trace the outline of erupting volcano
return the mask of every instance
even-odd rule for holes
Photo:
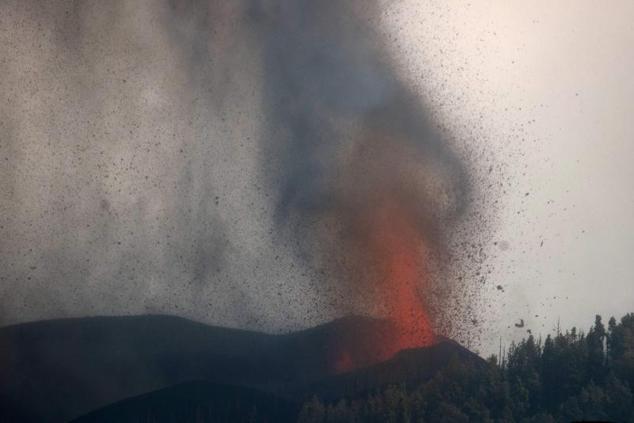
[[[395,326],[394,338],[391,345],[386,345],[386,356],[403,349],[423,346],[433,343],[434,339],[428,315],[419,296],[419,290],[425,291],[426,283],[426,275],[424,259],[424,245],[406,213],[399,212],[398,207],[388,207],[379,211],[375,228],[371,233],[368,247],[376,258],[380,270],[378,283],[380,292],[384,293],[388,317],[394,322]]]
[[[354,349],[357,353],[350,353],[350,342],[339,342],[335,370],[341,373],[369,363],[387,360],[401,350],[432,345],[436,340],[426,305],[430,274],[429,267],[430,248],[438,247],[429,227],[432,217],[430,193],[423,184],[424,176],[419,170],[418,154],[409,146],[387,143],[385,138],[375,137],[373,142],[364,141],[344,166],[352,173],[345,177],[345,187],[338,202],[340,206],[339,212],[335,214],[345,228],[347,236],[339,235],[338,242],[344,242],[349,283],[357,287],[357,292],[369,292],[369,312],[389,320],[390,326],[383,331],[367,334],[371,339],[360,340],[361,335],[356,336],[355,342],[365,345],[364,349]]]
[[[336,348],[342,349],[337,354],[334,366],[335,372],[345,372],[360,366],[389,359],[401,350],[431,345],[436,341],[428,314],[420,296],[427,286],[427,275],[424,261],[425,253],[425,246],[409,216],[396,205],[387,205],[373,212],[367,220],[369,227],[366,241],[367,252],[374,265],[376,273],[372,282],[379,296],[377,300],[377,308],[382,308],[378,312],[386,317],[391,324],[383,331],[370,334],[371,338],[360,341],[368,347],[358,351],[356,357],[340,343]]]
[[[431,315],[429,304],[439,311],[438,298],[430,298],[430,286],[436,276],[436,258],[442,256],[455,224],[465,211],[469,196],[469,179],[462,158],[453,151],[444,134],[414,93],[400,79],[386,48],[378,38],[375,29],[360,20],[352,24],[346,17],[373,12],[368,2],[299,2],[283,2],[263,20],[268,48],[265,52],[270,133],[266,135],[266,156],[280,158],[273,164],[264,164],[272,185],[278,189],[277,218],[282,231],[287,230],[298,253],[318,275],[316,287],[338,315],[363,314],[386,319],[390,326],[371,333],[349,333],[329,345],[333,371],[342,372],[388,359],[401,350],[435,344],[434,327],[443,316]]]

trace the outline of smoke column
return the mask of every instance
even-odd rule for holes
[[[300,253],[314,267],[326,270],[322,290],[345,312],[365,313],[387,317],[395,324],[385,338],[377,341],[376,359],[385,359],[402,349],[434,343],[431,317],[428,312],[430,267],[443,256],[453,225],[466,209],[469,189],[465,167],[435,128],[422,107],[399,80],[385,48],[363,18],[377,23],[376,5],[358,1],[342,2],[280,1],[263,8],[259,17],[265,44],[264,52],[266,83],[265,109],[269,114],[270,131],[266,138],[268,162],[264,166],[272,186],[278,188],[277,225],[295,240]],[[336,367],[343,371],[366,359],[343,351]]]
[[[62,1],[13,0],[0,2],[0,57],[0,95],[0,325],[69,316],[140,314],[174,314],[207,323],[277,332],[311,326],[349,313],[389,318],[394,326],[383,340],[358,345],[376,345],[375,359],[383,359],[404,348],[431,343],[447,309],[447,293],[456,292],[443,271],[456,248],[455,233],[473,207],[472,173],[420,100],[402,81],[381,28],[382,2],[362,0],[164,0]],[[355,365],[364,359],[342,347],[332,358],[339,369]]]

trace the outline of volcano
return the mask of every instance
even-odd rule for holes
[[[450,357],[479,362],[480,358],[452,341],[438,336],[435,344],[422,348],[402,350],[387,360],[364,352],[376,350],[369,344],[391,339],[390,334],[399,329],[390,321],[356,316],[343,318],[314,328],[287,334],[275,335],[206,325],[181,318],[156,315],[120,317],[97,317],[43,321],[0,328],[0,421],[63,422],[125,399],[142,395],[172,387],[165,396],[183,389],[254,398],[267,403],[273,395],[282,404],[294,404],[316,394],[324,398],[335,398],[360,394],[391,384],[424,381],[446,365]],[[354,358],[359,367],[342,373],[333,362],[343,351]],[[192,388],[193,381],[203,384]]]

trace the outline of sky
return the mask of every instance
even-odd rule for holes
[[[265,86],[256,54],[260,40],[240,28],[240,2],[200,11],[224,17],[213,31],[213,42],[201,43],[205,13],[193,13],[183,0],[170,9],[161,2],[121,1],[106,5],[94,1],[70,9],[65,2],[6,1],[0,14],[0,160],[0,325],[49,318],[105,314],[171,313],[210,323],[275,331],[296,329],[323,322],[340,311],[320,293],[318,269],[307,265],[295,240],[279,236],[268,174],[270,149],[258,141],[270,116],[263,109]],[[535,334],[549,334],[556,326],[588,328],[596,313],[619,316],[633,309],[634,288],[629,264],[634,261],[634,171],[630,163],[634,130],[630,124],[634,83],[630,75],[634,65],[634,3],[624,0],[603,4],[587,1],[387,1],[379,2],[371,22],[382,37],[401,77],[457,139],[453,141],[480,178],[476,201],[487,214],[487,227],[482,236],[485,279],[470,289],[478,294],[458,325],[469,327],[468,346],[488,353],[531,330]],[[222,62],[200,59],[223,56]],[[523,318],[525,327],[514,327]]]
[[[385,17],[387,31],[394,34],[393,43],[413,84],[425,95],[447,100],[442,107],[446,120],[478,128],[481,142],[494,152],[497,161],[504,166],[504,191],[496,193],[502,201],[496,211],[498,218],[492,237],[498,242],[488,253],[488,261],[492,266],[482,321],[486,328],[482,344],[493,345],[500,336],[504,343],[523,335],[526,328],[537,334],[551,333],[556,326],[588,328],[596,314],[619,317],[634,308],[634,281],[630,264],[634,262],[634,169],[630,163],[634,148],[634,128],[631,121],[634,93],[634,55],[630,54],[634,39],[634,3],[625,0],[602,3],[587,1],[516,1],[424,2],[395,2]],[[518,330],[513,324],[524,318],[527,327]]]

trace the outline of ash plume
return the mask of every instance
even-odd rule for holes
[[[385,255],[397,254],[402,241],[412,255],[407,266],[415,267],[412,283],[421,283],[410,291],[422,296],[421,303],[427,302],[423,290],[431,261],[442,258],[453,226],[469,206],[470,188],[466,165],[450,146],[420,102],[399,79],[396,67],[375,28],[379,19],[377,3],[356,1],[338,2],[285,1],[272,3],[258,16],[264,47],[266,95],[263,104],[268,113],[269,132],[265,140],[267,161],[265,167],[272,188],[278,188],[276,223],[296,240],[301,255],[313,266],[326,272],[322,282],[337,307],[348,312],[387,307],[387,315],[391,314],[385,298],[398,288],[389,278]],[[374,251],[385,243],[390,251]]]
[[[169,313],[213,323],[270,330],[293,329],[348,313],[386,315],[414,327],[415,337],[429,337],[439,314],[428,307],[434,268],[447,257],[454,228],[471,206],[470,175],[463,160],[414,93],[402,82],[380,30],[380,3],[375,1],[191,0],[86,2],[13,0],[0,3],[0,51],[2,72],[0,114],[1,237],[0,244],[0,324],[58,317],[111,314]]]

